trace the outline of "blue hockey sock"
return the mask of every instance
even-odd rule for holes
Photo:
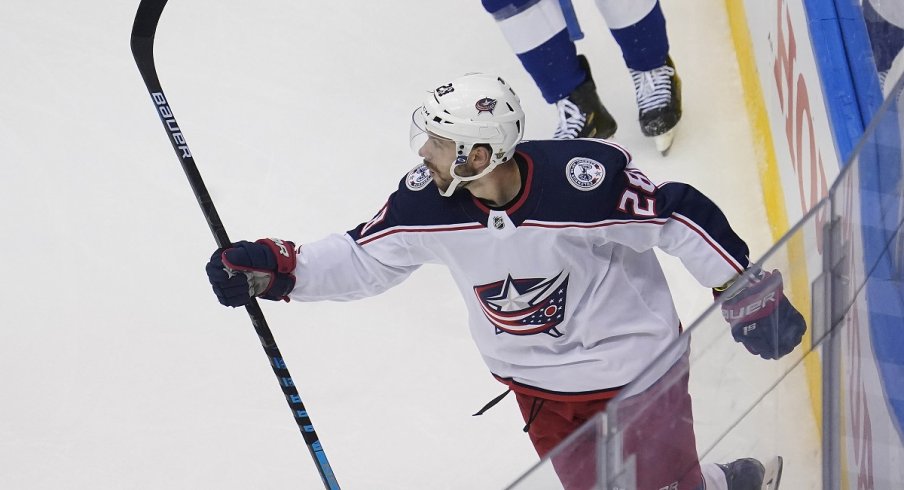
[[[586,80],[587,74],[579,64],[575,45],[570,39],[566,30],[562,30],[543,44],[531,50],[517,55],[527,72],[531,75],[546,101],[550,103],[554,103],[567,96]]]
[[[658,1],[653,8],[645,17],[635,24],[624,28],[610,30],[612,34],[621,48],[625,62],[628,68],[638,71],[648,71],[664,65],[669,52],[669,46],[664,16]]]
[[[567,96],[586,80],[588,75],[578,61],[576,47],[567,32],[566,23],[557,0],[482,0],[483,7],[492,15],[527,72],[531,75],[545,100],[552,104]]]

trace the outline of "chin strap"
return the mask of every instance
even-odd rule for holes
[[[460,166],[466,164],[467,160],[465,157],[460,157],[454,161],[450,167],[450,175],[454,178],[445,191],[439,193],[444,197],[449,197],[464,183],[476,180],[486,175],[498,166],[500,162],[490,163],[483,171],[476,175],[470,176],[460,176],[456,173],[455,169]],[[465,158],[465,161],[460,161],[461,158]]]

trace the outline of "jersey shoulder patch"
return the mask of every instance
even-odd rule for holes
[[[606,219],[611,208],[616,205],[620,186],[620,175],[630,160],[630,155],[621,148],[604,140],[584,139],[552,140],[534,141],[518,146],[518,151],[533,162],[534,172],[533,186],[540,186],[543,204],[532,209],[529,219],[537,221],[591,223]]]
[[[598,161],[587,157],[579,156],[570,159],[565,166],[565,173],[568,181],[571,186],[581,191],[589,191],[599,187],[606,177],[606,168]]]
[[[424,164],[419,164],[403,176],[398,182],[398,186],[378,212],[368,221],[347,232],[356,241],[393,229],[410,231],[422,228],[427,228],[473,221],[473,219],[463,212],[459,201],[466,197],[457,193],[450,198],[443,197],[439,194],[433,181],[432,173]]]
[[[427,187],[432,181],[432,173],[423,163],[409,171],[404,180],[406,187],[412,191],[420,191]]]
[[[606,186],[605,181],[609,181],[626,167],[631,159],[630,154],[619,146],[605,140],[591,139],[575,139],[573,140],[538,140],[519,145],[518,150],[529,156],[547,176],[543,178],[547,186],[552,182],[559,182],[564,185],[559,192],[572,192],[576,190],[583,192],[592,191]]]

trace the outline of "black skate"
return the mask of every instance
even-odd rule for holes
[[[616,132],[617,126],[616,122],[600,101],[586,58],[582,55],[578,55],[579,62],[587,73],[587,79],[564,99],[559,100],[556,104],[560,119],[559,125],[554,135],[554,139],[592,138],[609,138]]]
[[[728,485],[728,490],[778,490],[781,478],[782,464],[782,457],[775,457],[765,466],[757,460],[752,458],[739,459],[730,463],[718,465],[725,474]]]
[[[681,84],[672,60],[668,57],[665,65],[646,72],[629,70],[634,83],[637,103],[639,111],[639,120],[642,132],[645,136],[654,138],[657,149],[665,155],[672,143],[675,128],[681,117]]]

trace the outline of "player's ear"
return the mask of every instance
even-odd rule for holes
[[[471,152],[470,157],[475,170],[480,171],[489,166],[491,158],[491,148],[487,145],[475,145]]]

